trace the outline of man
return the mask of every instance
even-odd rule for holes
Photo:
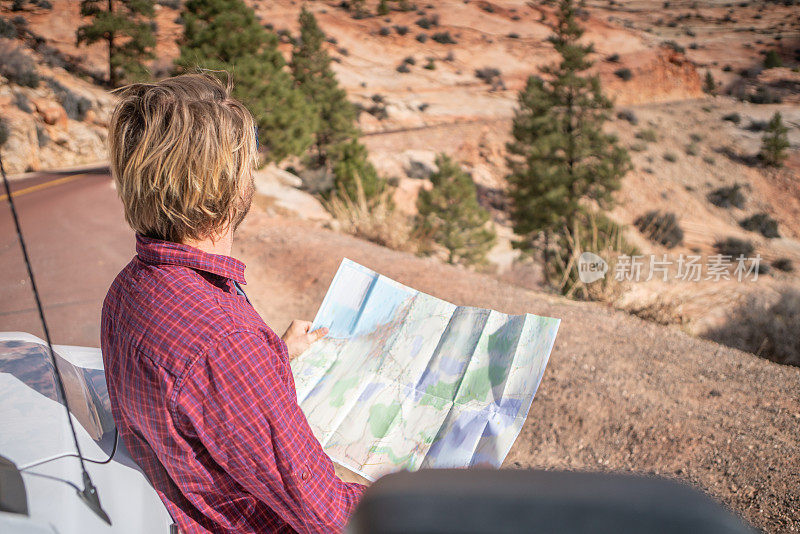
[[[101,343],[113,415],[134,460],[142,467],[182,532],[328,532],[341,530],[364,488],[340,481],[298,406],[289,361],[327,331],[309,332],[310,323],[295,320],[281,339],[262,321],[242,290],[245,266],[231,256],[233,233],[249,209],[253,191],[252,169],[256,161],[257,141],[253,117],[214,76],[193,73],[150,84],[132,84],[116,91],[120,98],[110,122],[109,141],[111,167],[126,219],[136,233],[137,254],[112,283],[103,306]]]

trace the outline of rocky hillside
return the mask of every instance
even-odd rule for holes
[[[611,305],[659,322],[677,324],[690,333],[704,335],[726,323],[751,294],[765,295],[770,302],[800,283],[800,152],[800,90],[798,22],[792,2],[751,1],[732,5],[710,0],[662,2],[591,0],[579,11],[586,41],[595,43],[594,67],[617,107],[609,127],[629,149],[635,167],[624,180],[612,217],[628,226],[625,236],[645,257],[666,255],[674,265],[681,255],[699,255],[704,263],[719,252],[718,243],[733,240],[763,259],[759,280],[742,284],[736,280],[652,281],[623,284]],[[328,46],[338,78],[360,110],[359,121],[373,163],[396,187],[393,200],[402,213],[414,214],[416,198],[440,151],[453,155],[472,176],[482,203],[490,209],[500,240],[489,257],[502,278],[527,287],[541,288],[539,266],[520,261],[512,248],[505,188],[505,149],[518,91],[529,76],[556,59],[548,39],[554,24],[554,9],[548,2],[443,0],[432,4],[417,2],[416,9],[357,19],[338,1],[308,2],[328,36]],[[17,48],[34,62],[42,81],[35,90],[5,78],[0,89],[0,114],[10,121],[11,137],[7,166],[12,172],[59,167],[103,159],[105,127],[111,100],[94,81],[103,79],[106,62],[103,44],[77,48],[73,34],[81,22],[76,1],[52,0],[49,10],[40,2],[27,2],[21,11],[12,11],[7,3],[0,5],[0,17],[12,23],[16,39],[4,40],[3,49]],[[297,211],[313,213],[315,220],[326,217],[317,202],[294,187],[303,183],[285,176],[262,186],[260,202],[275,214]],[[157,58],[150,67],[155,76],[168,74],[180,32],[180,1],[164,0],[156,5]],[[783,170],[765,169],[756,158],[766,120],[779,111],[789,129],[790,156]],[[289,54],[301,3],[294,0],[250,1],[264,25],[280,34],[283,52]],[[634,223],[653,210],[674,215],[683,235],[679,243],[669,248],[648,238]],[[766,221],[776,229],[765,235],[746,221]],[[739,196],[735,204],[710,200],[728,192]],[[714,81],[716,97],[702,91],[708,74]],[[367,2],[367,9],[374,14],[376,2]]]

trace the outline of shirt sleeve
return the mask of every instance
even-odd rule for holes
[[[362,485],[342,482],[335,474],[333,464],[313,434],[298,404],[294,387],[290,388],[284,379],[291,372],[286,361],[262,336],[249,332],[238,332],[229,335],[192,367],[176,401],[179,410],[186,411],[195,433],[217,464],[251,494],[266,504],[298,532],[328,532],[342,529],[353,510],[364,489]]]

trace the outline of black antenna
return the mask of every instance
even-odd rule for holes
[[[60,395],[63,400],[67,418],[74,442],[82,473],[83,483],[83,490],[76,488],[79,498],[99,517],[108,524],[113,524],[101,505],[97,491],[86,469],[75,428],[72,421],[67,398],[60,371],[58,367],[43,309],[22,232],[9,184],[3,164],[2,157],[0,157],[0,168],[7,197],[24,259],[43,328],[50,356],[54,369]]]

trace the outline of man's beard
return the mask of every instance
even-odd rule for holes
[[[237,216],[233,223],[233,230],[236,231],[239,226],[244,220],[250,209],[255,189],[253,176],[251,176],[250,181],[240,197],[236,209]]]

